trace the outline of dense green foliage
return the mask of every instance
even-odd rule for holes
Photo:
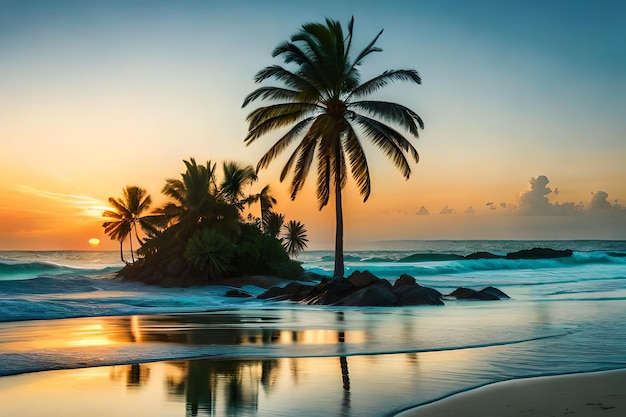
[[[135,264],[131,240],[131,253],[134,263],[128,266],[134,276],[141,276],[152,282],[167,281],[167,285],[176,285],[175,279],[180,279],[180,285],[189,285],[204,281],[247,275],[273,275],[286,278],[298,278],[304,272],[298,263],[290,259],[286,248],[292,244],[287,237],[279,238],[284,221],[284,216],[269,210],[277,201],[270,195],[267,185],[258,195],[247,196],[243,190],[257,179],[252,167],[229,162],[223,164],[223,179],[218,181],[215,164],[209,161],[203,165],[191,158],[184,162],[186,169],[179,179],[168,178],[162,192],[170,200],[149,215],[143,215],[152,200],[145,190],[138,187],[126,187],[123,198],[109,200],[114,209],[103,214],[108,219],[103,225],[110,238],[120,241],[120,249],[133,230],[141,247],[136,251],[142,258]],[[252,217],[248,223],[243,220],[241,214],[245,207],[257,201],[261,202],[262,219]],[[144,235],[143,239],[139,239],[138,225]]]

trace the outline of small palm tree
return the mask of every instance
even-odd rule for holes
[[[302,223],[298,221],[291,220],[284,226],[285,230],[284,243],[285,248],[290,257],[294,258],[298,256],[298,254],[306,248],[308,244],[307,231]]]
[[[149,220],[149,216],[144,216],[143,213],[148,210],[151,203],[151,198],[147,193],[145,189],[135,186],[127,186],[123,191],[123,198],[117,198],[109,197],[108,201],[115,211],[104,211],[103,216],[110,219],[102,224],[106,232],[112,239],[120,241],[120,252],[121,260],[126,263],[123,254],[123,242],[129,236],[131,257],[133,264],[135,261],[133,252],[132,235],[133,231],[140,246],[143,242],[138,235],[138,226],[145,231],[153,230],[153,226]]]
[[[261,224],[263,225],[267,222],[267,218],[275,204],[277,204],[277,201],[271,194],[269,185],[266,185],[261,191],[260,193],[249,196],[247,200],[249,206],[257,202],[257,200],[260,204]]]
[[[220,185],[220,195],[229,203],[238,207],[239,210],[243,210],[244,205],[246,201],[245,196],[244,187],[251,184],[258,179],[256,173],[252,166],[242,166],[235,162],[223,162],[223,173],[224,177]]]
[[[275,238],[279,236],[284,224],[285,218],[283,214],[277,213],[270,211],[266,217],[268,218],[264,221],[263,226],[265,233],[266,234]]]
[[[194,159],[190,157],[190,161],[184,161],[187,170],[181,174],[181,179],[167,179],[162,192],[173,200],[157,210],[157,213],[167,218],[170,226],[174,228],[178,237],[182,239],[189,239],[200,226],[216,226],[224,230],[235,230],[240,218],[238,209],[224,200],[216,183],[216,165],[209,161],[204,165],[198,165]]]
[[[317,197],[320,209],[327,205],[331,192],[334,193],[336,226],[334,279],[342,278],[344,274],[342,189],[346,186],[348,165],[364,200],[368,200],[371,190],[370,173],[362,142],[364,138],[383,151],[392,161],[406,179],[410,177],[411,169],[405,153],[418,162],[418,152],[405,136],[393,124],[417,138],[419,128],[423,128],[423,121],[414,111],[397,103],[364,99],[390,83],[398,81],[420,84],[421,80],[416,70],[388,70],[366,82],[361,82],[359,69],[364,59],[373,53],[382,51],[375,44],[382,31],[355,57],[351,58],[354,18],[349,22],[347,36],[338,21],[326,19],[326,24],[308,23],[288,41],[275,48],[272,55],[280,58],[294,70],[278,65],[268,66],[257,73],[254,81],[258,83],[272,79],[284,85],[259,87],[245,98],[243,107],[259,99],[274,102],[250,112],[247,118],[249,125],[245,143],[250,144],[265,134],[279,129],[288,128],[287,132],[267,151],[257,164],[257,170],[267,167],[282,152],[297,141],[295,149],[287,161],[280,175],[281,182],[293,170],[290,192],[293,200],[303,187],[313,162],[317,160]]]

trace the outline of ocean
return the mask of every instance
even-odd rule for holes
[[[408,408],[489,383],[519,378],[626,368],[626,241],[391,241],[371,243],[369,250],[345,251],[346,275],[356,270],[367,270],[392,282],[403,273],[414,276],[420,285],[432,287],[446,294],[459,287],[481,288],[494,285],[512,298],[498,301],[445,301],[445,305],[384,308],[328,307],[224,296],[229,287],[215,286],[168,289],[115,279],[115,272],[122,267],[118,252],[76,251],[0,251],[0,408],[3,416],[32,416],[45,414],[46,407],[60,407],[66,416],[85,414],[75,403],[84,400],[93,415],[132,415],[287,416],[296,413],[301,416],[391,416]],[[572,257],[537,260],[486,259],[470,260],[459,257],[484,250],[499,255],[535,247],[573,250]],[[298,257],[306,271],[330,275],[333,267],[333,251],[306,251]],[[265,290],[250,285],[242,289],[257,295]],[[41,401],[29,401],[35,394]]]

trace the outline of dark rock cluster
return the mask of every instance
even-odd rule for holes
[[[347,279],[335,280],[325,278],[318,284],[314,286],[293,282],[284,287],[272,287],[257,297],[261,299],[288,300],[309,304],[320,305],[349,306],[404,306],[427,305],[444,305],[443,298],[452,298],[460,300],[472,299],[477,300],[496,300],[509,298],[506,294],[494,287],[488,287],[479,291],[464,288],[460,288],[445,297],[439,290],[419,285],[414,277],[404,274],[397,279],[393,285],[387,280],[379,278],[367,271],[355,271]]]
[[[528,259],[534,260],[539,259],[552,259],[572,256],[573,252],[571,249],[559,250],[548,248],[544,248],[534,247],[536,248],[522,250],[508,253],[505,256],[493,254],[489,252],[476,252],[464,257],[464,259],[494,259],[498,258],[511,260]]]

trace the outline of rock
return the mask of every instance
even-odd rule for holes
[[[432,288],[421,286],[417,284],[412,285],[402,285],[394,289],[394,294],[398,297],[399,305],[405,306],[414,305],[443,305],[442,294],[438,291]]]
[[[479,251],[480,252],[475,252],[471,254],[465,256],[465,259],[471,260],[484,259],[492,259],[503,258],[503,256],[497,255],[489,252]]]
[[[494,296],[487,293],[482,293],[478,291],[469,288],[459,287],[451,293],[446,296],[450,297],[454,297],[458,300],[498,300],[499,298]]]
[[[503,298],[510,298],[509,296],[500,290],[494,287],[489,286],[479,291],[474,290],[468,288],[460,287],[451,293],[446,296],[449,297],[453,297],[459,300],[499,300]]]
[[[568,257],[572,256],[573,251],[569,249],[561,250],[557,250],[549,248],[542,248],[536,247],[531,249],[508,253],[506,256],[506,259],[550,259]]]
[[[482,294],[489,294],[498,298],[499,299],[510,299],[510,298],[507,294],[500,290],[494,287],[490,286],[478,291]]]
[[[343,306],[393,306],[398,304],[398,297],[392,292],[390,288],[384,285],[375,284],[360,289],[335,303],[332,305]]]
[[[368,271],[364,271],[362,272],[358,271],[354,271],[347,279],[350,283],[356,287],[362,288],[367,286],[380,279]]]
[[[416,253],[397,260],[397,262],[405,263],[414,262],[429,262],[444,261],[461,260],[465,258],[460,255],[453,254],[431,253]]]
[[[253,297],[253,294],[237,289],[230,289],[232,290],[228,290],[225,294],[226,297],[241,298],[246,298]]]
[[[407,274],[403,274],[393,283],[393,288],[396,289],[403,286],[410,285],[418,285],[415,278]]]
[[[291,282],[284,287],[277,286],[269,288],[268,290],[257,296],[257,298],[262,299],[266,299],[285,300],[290,299],[295,301],[299,301],[307,296],[313,287],[295,282]]]

